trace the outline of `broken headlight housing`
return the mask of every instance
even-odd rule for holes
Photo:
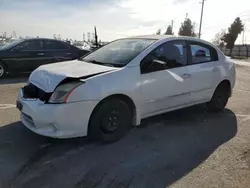
[[[71,93],[79,86],[85,82],[78,81],[74,81],[76,82],[71,82],[60,85],[57,87],[51,96],[48,102],[51,103],[57,104],[60,103],[66,103]]]

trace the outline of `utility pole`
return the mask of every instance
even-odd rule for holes
[[[91,40],[90,32],[87,32],[87,39],[89,43]]]
[[[201,15],[200,21],[199,34],[199,38],[201,38],[201,34],[202,22],[203,16],[204,4],[205,0],[202,0],[202,4]]]
[[[83,31],[83,41],[85,41],[85,33]]]
[[[94,32],[95,42],[95,43],[98,48],[98,37],[97,33],[96,26],[94,28],[95,34]]]
[[[242,40],[242,44],[244,44],[245,36],[245,26],[244,24],[243,29]]]
[[[174,20],[171,21],[172,34],[173,35],[174,34],[173,30]]]

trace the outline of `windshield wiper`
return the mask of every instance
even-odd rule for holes
[[[105,64],[105,63],[94,60],[91,60],[83,59],[81,60],[89,63],[97,64],[101,64],[99,65]]]
[[[107,63],[94,60],[82,59],[80,60],[83,61],[90,63],[101,65],[112,67],[121,67],[124,65],[119,64]]]
[[[89,63],[91,63],[101,65],[112,67],[117,67],[116,64],[106,63],[94,60],[89,60],[83,59],[81,60]]]

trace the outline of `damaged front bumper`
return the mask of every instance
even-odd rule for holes
[[[89,118],[95,106],[97,105],[98,101],[84,101],[71,103],[57,104],[47,104],[39,99],[34,99],[24,98],[22,89],[20,89],[18,95],[17,102],[17,106],[21,113],[21,120],[24,125],[29,129],[38,134],[50,137],[57,138],[70,138],[75,137],[86,136],[87,134]]]

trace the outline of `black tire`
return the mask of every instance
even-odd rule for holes
[[[2,63],[0,61],[0,79],[6,76],[6,70],[7,72],[6,66]]]
[[[226,83],[222,83],[218,85],[214,93],[212,98],[208,104],[207,103],[209,111],[218,112],[223,110],[227,104],[228,100],[230,96],[230,86]]]
[[[125,102],[118,99],[111,99],[102,103],[93,113],[90,120],[89,127],[88,135],[92,140],[96,140],[104,142],[114,142],[118,140],[123,137],[132,124],[132,116],[131,111],[127,104]]]

